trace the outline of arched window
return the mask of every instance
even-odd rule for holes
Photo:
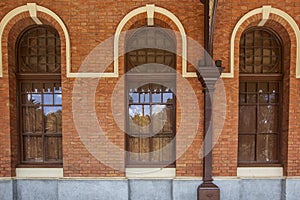
[[[281,118],[282,106],[282,68],[283,63],[282,58],[282,45],[279,36],[268,28],[253,28],[245,31],[242,35],[240,42],[240,58],[239,95],[239,143],[238,160],[240,165],[246,164],[247,165],[251,164],[255,165],[275,163],[280,163],[280,149],[281,127],[282,122]]]
[[[18,96],[19,118],[20,152],[20,164],[62,164],[62,105],[61,68],[60,38],[56,30],[48,26],[34,26],[27,29],[19,36],[17,44],[17,68]]]
[[[176,105],[175,97],[176,83],[176,54],[175,56],[176,43],[170,32],[158,27],[142,27],[137,30],[126,39],[126,48],[125,64],[127,71],[126,78],[127,106],[127,116],[126,144],[128,153],[126,163],[127,167],[153,167],[174,166],[175,156],[175,143],[174,139],[176,126],[175,127]]]

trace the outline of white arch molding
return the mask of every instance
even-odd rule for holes
[[[0,42],[1,40],[0,49],[0,77],[3,77],[3,65],[2,44],[2,38],[4,30],[6,26],[9,22],[11,20],[16,16],[24,12],[29,12],[30,15],[33,20],[36,24],[42,24],[42,22],[38,19],[37,15],[38,11],[42,12],[47,14],[56,20],[61,27],[63,31],[65,39],[66,47],[66,60],[67,76],[71,75],[70,74],[71,67],[70,44],[70,39],[68,31],[65,25],[59,16],[49,9],[38,5],[35,4],[37,3],[27,3],[27,4],[16,8],[12,10],[4,16],[0,23]]]
[[[261,20],[258,26],[263,26],[269,18],[269,14],[271,13],[276,15],[282,18],[283,19],[290,25],[294,32],[296,37],[296,78],[300,78],[300,57],[299,53],[300,35],[299,27],[295,21],[290,15],[285,12],[281,10],[276,8],[272,8],[271,6],[263,6],[260,8],[258,8],[251,11],[246,14],[239,20],[235,26],[231,36],[230,47],[230,72],[228,73],[222,73],[222,77],[225,78],[234,78],[234,68],[235,64],[234,62],[234,58],[235,40],[237,32],[240,27],[246,20],[255,15],[260,14],[261,14]]]
[[[146,6],[140,7],[135,9],[130,12],[122,19],[117,28],[115,33],[114,42],[114,73],[116,77],[118,77],[118,73],[119,59],[118,60],[119,54],[119,41],[121,32],[126,23],[133,17],[142,13],[147,13],[147,21],[148,25],[153,25],[153,17],[155,13],[159,13],[166,16],[173,21],[176,25],[181,35],[182,45],[182,76],[185,77],[195,77],[196,73],[192,72],[187,72],[187,40],[185,31],[183,26],[179,19],[172,13],[164,8],[158,7],[153,4],[147,4]]]

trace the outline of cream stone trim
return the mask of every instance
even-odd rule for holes
[[[63,176],[63,168],[16,168],[16,177],[19,178],[62,178]]]
[[[262,9],[262,19],[258,25],[259,26],[264,26],[264,25],[267,21],[269,18],[270,13],[271,9],[271,6],[263,6]]]
[[[237,170],[237,176],[239,177],[256,178],[258,177],[262,178],[267,177],[265,178],[276,177],[283,177],[283,168],[281,167],[238,167]]]
[[[177,176],[173,179],[176,180],[197,180],[201,181],[204,179],[202,177],[196,176]]]
[[[299,27],[295,21],[290,15],[283,11],[275,8],[273,8],[270,6],[263,6],[263,7],[255,9],[245,14],[237,23],[234,28],[231,36],[230,49],[230,72],[228,73],[223,73],[221,77],[226,78],[233,78],[234,76],[234,52],[236,35],[238,30],[243,23],[248,19],[253,16],[257,14],[262,14],[262,19],[259,24],[260,25],[264,25],[264,23],[268,20],[269,16],[270,13],[274,14],[280,17],[286,21],[292,28],[295,34],[296,38],[296,78],[300,78],[300,58],[299,54],[300,34]]]
[[[175,178],[176,176],[176,169],[174,168],[126,168],[126,178]]]
[[[41,6],[36,5],[36,3],[27,3],[27,5],[24,5],[16,8],[12,10],[4,16],[0,23],[0,73],[0,77],[3,77],[3,65],[2,44],[2,38],[4,30],[9,21],[13,19],[13,18],[21,13],[25,12],[29,12],[32,18],[37,24],[41,24],[41,22],[37,17],[37,12],[39,11],[45,13],[49,15],[56,20],[61,27],[64,33],[66,45],[66,57],[67,77],[69,73],[70,75],[70,69],[71,69],[70,65],[71,61],[70,50],[70,40],[68,31],[65,25],[59,16],[49,9]]]
[[[147,4],[146,6],[147,16],[147,25],[149,26],[153,26],[154,24],[154,17],[155,5],[151,4]]]
[[[40,25],[43,23],[38,19],[37,14],[37,8],[36,3],[27,3],[28,9],[31,17],[35,23]]]
[[[181,34],[182,44],[182,74],[185,78],[186,77],[190,74],[187,72],[187,42],[185,30],[182,24],[178,18],[172,13],[164,8],[158,7],[153,4],[147,4],[146,6],[140,7],[133,10],[126,15],[121,21],[117,27],[115,34],[114,41],[114,73],[118,75],[119,59],[118,60],[119,54],[119,41],[121,32],[126,23],[132,18],[137,15],[143,13],[147,12],[147,18],[151,17],[151,13],[153,10],[153,16],[155,13],[159,13],[166,16],[174,22],[179,30],[180,34]],[[149,24],[149,20],[148,18],[148,22]],[[151,24],[151,19],[150,22]]]

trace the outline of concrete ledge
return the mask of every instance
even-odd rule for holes
[[[172,180],[140,180],[130,179],[129,182],[129,199],[132,200],[172,200]]]
[[[0,199],[3,200],[12,200],[13,198],[13,180],[0,180]]]
[[[4,179],[0,180],[0,200],[26,200],[30,199],[57,200],[84,200],[88,199],[107,200],[186,200],[197,200],[197,187],[203,182],[196,177],[194,180],[190,179],[135,179],[103,180],[105,179],[92,180],[80,179],[82,180],[54,179],[15,179],[11,178],[10,180]],[[254,179],[238,179],[235,177],[229,178],[215,181],[213,182],[220,187],[222,200],[299,200],[300,192],[300,178],[292,177],[288,177],[285,179],[277,179],[273,178],[267,179],[258,178]]]
[[[284,191],[286,195],[284,196],[286,197],[285,200],[299,200],[300,196],[300,178],[298,179],[292,178],[294,179],[288,179],[284,180],[285,182],[284,187],[285,191]]]
[[[59,196],[58,200],[93,200],[91,199],[100,200],[128,200],[128,180],[60,180],[58,186],[58,192]]]
[[[202,183],[202,180],[179,180],[177,179],[173,181],[173,200],[196,200],[197,194],[197,190],[198,186]]]
[[[13,195],[17,197],[16,199],[21,200],[33,200],[37,199],[50,200],[57,200],[58,198],[58,181],[56,180],[26,180],[22,179],[24,180],[16,180],[16,194]]]
[[[240,185],[239,198],[241,200],[282,200],[282,179],[241,179],[239,185]]]

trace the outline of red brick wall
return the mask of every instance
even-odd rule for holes
[[[143,6],[147,3],[153,3],[169,10],[175,14],[181,21],[189,37],[202,42],[203,35],[202,32],[202,24],[199,20],[203,12],[201,3],[197,1],[180,2],[170,1],[128,1],[120,2],[112,1],[98,2],[62,1],[42,1],[37,4],[49,8],[61,17],[68,29],[71,41],[72,67],[72,72],[76,72],[85,58],[96,45],[112,36],[115,32],[117,25],[126,14],[137,7]],[[39,18],[45,23],[54,26],[60,34],[63,47],[62,54],[63,112],[63,148],[64,170],[65,176],[124,176],[123,172],[118,171],[106,166],[91,155],[83,144],[74,126],[72,108],[72,92],[75,79],[66,77],[65,64],[64,37],[61,29],[53,19],[45,14],[38,13]],[[3,167],[3,176],[11,176],[10,171],[11,166],[14,175],[14,167],[17,163],[17,138],[16,107],[14,106],[16,103],[16,82],[14,74],[14,47],[15,39],[26,26],[33,23],[26,12],[14,18],[6,27],[2,46],[6,56],[9,48],[9,55],[4,61],[4,77],[0,79],[3,92],[1,92],[1,97],[5,103],[1,105],[6,114],[4,120],[1,120],[1,128],[5,136],[1,137],[1,144],[6,151],[2,151]],[[104,130],[108,132],[106,136],[116,145],[124,149],[124,133],[117,127],[112,115],[111,106],[111,96],[118,79],[114,78],[105,78],[100,81],[96,91],[95,101],[96,101],[95,107],[99,123]],[[201,174],[201,161],[198,157],[203,125],[203,119],[201,116],[200,121],[200,126],[196,139],[187,152],[177,161],[178,165],[177,171],[179,176],[192,176]],[[2,1],[1,5],[3,9],[0,15],[1,19],[8,12],[17,6],[24,5],[25,1],[12,4],[10,1]],[[202,89],[197,79],[193,78],[189,80],[196,93],[201,108],[202,110]],[[171,20],[160,14],[156,14],[155,17],[169,24],[174,30],[178,31],[176,26]],[[145,18],[145,14],[141,14],[128,22],[124,28],[126,30],[139,19]],[[124,74],[123,58],[121,56],[119,71],[120,75]],[[112,162],[124,162],[124,158],[112,157]],[[181,58],[178,56],[178,69],[181,73]],[[8,61],[13,64],[7,65]],[[177,115],[180,115],[179,108]],[[179,146],[181,141],[177,141]],[[28,20],[21,20],[24,18]],[[180,117],[176,119],[179,121]]]
[[[37,2],[40,5],[49,8],[62,18],[68,29],[71,41],[72,72],[77,72],[81,64],[92,49],[105,40],[113,36],[119,23],[126,14],[136,8],[153,3],[170,11],[176,15],[184,26],[187,36],[202,44],[203,40],[203,7],[200,1],[192,0],[179,1],[171,0],[134,1],[130,0],[120,1],[107,1],[57,0],[53,1],[45,0]],[[17,158],[16,102],[14,68],[14,46],[16,38],[23,29],[32,22],[27,12],[14,18],[5,29],[2,41],[4,71],[4,76],[0,80],[0,110],[3,114],[0,117],[0,176],[13,176]],[[63,159],[64,175],[68,177],[77,177],[124,176],[123,172],[111,168],[102,163],[89,153],[79,136],[74,125],[72,109],[72,95],[75,78],[66,78],[65,51],[65,45],[63,32],[57,23],[46,14],[38,13],[39,18],[46,24],[54,26],[59,32],[62,43],[62,73],[63,95]],[[260,15],[251,18],[242,25],[238,32],[235,43],[235,70],[233,79],[223,79],[226,92],[226,102],[227,106],[226,117],[223,130],[213,151],[213,170],[214,176],[235,176],[237,164],[238,124],[238,66],[238,49],[239,39],[243,31],[250,26],[256,25],[260,20]],[[283,151],[283,157],[285,173],[290,176],[300,176],[300,137],[298,133],[299,127],[300,110],[298,102],[300,98],[299,90],[300,85],[295,77],[295,36],[290,26],[283,20],[271,15],[273,22],[269,21],[267,25],[273,28],[284,38],[289,37],[291,49],[290,54],[291,60],[286,62],[291,72],[285,76],[286,88],[291,88],[284,101],[289,103],[285,110],[289,112],[285,124]],[[260,1],[248,0],[244,1],[232,0],[219,0],[219,6],[217,12],[214,40],[214,59],[221,59],[226,68],[224,72],[229,72],[230,39],[233,28],[239,19],[250,10],[266,5],[272,5],[290,14],[299,24],[300,4],[296,2],[268,1]],[[124,149],[125,141],[123,131],[116,125],[111,108],[111,99],[114,88],[119,79],[115,78],[103,78],[96,87],[95,104],[96,116],[102,128],[107,132],[106,136],[116,146]],[[203,97],[201,83],[195,78],[187,78],[190,84],[194,90],[199,104],[200,112],[199,127],[194,141],[183,155],[176,162],[176,172],[178,176],[202,176],[202,161],[199,157],[199,152],[202,141],[203,129]],[[2,0],[0,4],[0,20],[12,9],[25,4],[26,1],[13,2],[9,0]],[[145,13],[131,19],[125,26],[123,30],[127,30],[138,21],[145,18]],[[112,157],[107,162],[123,164],[125,160],[121,153]],[[175,24],[164,16],[159,14],[155,14],[156,18],[166,22],[172,29],[177,31]],[[119,58],[119,73],[121,77],[124,73],[123,56]],[[179,128],[181,119],[181,108],[178,104],[177,115],[177,128]],[[177,70],[181,74],[181,57],[177,56]],[[177,143],[178,148],[186,145],[183,136]],[[87,84],[86,79],[75,79],[81,80],[83,84]],[[279,33],[283,26],[287,31]],[[83,126],[88,125],[83,119]],[[187,129],[187,136],[192,130]],[[90,112],[86,112],[86,116],[90,116]],[[85,112],[83,105],[81,112]],[[112,70],[112,65],[107,71]],[[96,152],[98,147],[93,147]],[[123,99],[121,94],[119,99]]]
[[[299,80],[295,78],[295,49],[296,45],[295,35],[291,27],[286,21],[279,17],[271,13],[269,21],[265,25],[276,31],[282,38],[284,45],[284,98],[283,103],[284,105],[282,143],[282,157],[284,170],[284,174],[291,176],[299,176],[299,171],[299,140],[298,135],[299,125],[299,104],[297,103],[299,100]],[[240,37],[243,31],[252,26],[256,26],[261,21],[261,14],[252,17],[245,21],[238,30],[235,40],[235,64],[234,79],[224,79],[227,95],[227,114],[225,127],[216,147],[213,152],[214,156],[214,175],[219,176],[236,175],[237,157],[238,113],[238,89],[239,43]],[[262,7],[264,5],[270,5],[273,7],[278,8],[290,14],[298,24],[300,22],[298,17],[300,10],[300,4],[295,1],[284,2],[280,1],[257,1],[219,0],[216,22],[214,40],[214,59],[223,59],[223,65],[226,67],[225,72],[229,72],[230,48],[230,41],[232,32],[236,24],[241,17],[251,10]]]

